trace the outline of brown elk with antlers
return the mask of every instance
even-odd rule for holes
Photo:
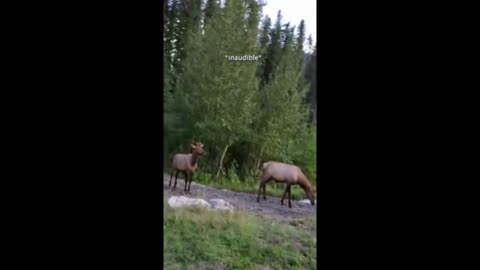
[[[282,206],[286,195],[288,192],[288,204],[291,209],[291,185],[299,185],[305,192],[312,205],[315,205],[316,191],[307,178],[303,173],[299,167],[293,165],[277,162],[271,161],[263,163],[262,170],[262,174],[260,180],[259,189],[257,198],[257,202],[260,202],[260,194],[263,187],[263,197],[266,201],[266,184],[272,180],[276,182],[282,183],[286,183],[286,188],[281,201]]]
[[[176,188],[178,173],[183,172],[185,176],[185,186],[184,191],[185,193],[190,192],[190,188],[194,172],[198,169],[197,164],[200,157],[205,153],[203,148],[203,144],[199,142],[191,143],[190,154],[176,154],[173,159],[173,168],[169,184],[170,187],[174,173],[175,173],[175,180],[173,188],[174,189]],[[188,182],[188,188],[186,187]]]

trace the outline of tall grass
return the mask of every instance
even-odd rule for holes
[[[274,269],[316,269],[316,244],[311,234],[299,229],[284,224],[276,223],[244,213],[238,212],[231,213],[211,212],[207,210],[193,209],[171,209],[165,202],[164,213],[164,269],[204,269],[215,266],[221,269],[260,269],[265,266]]]

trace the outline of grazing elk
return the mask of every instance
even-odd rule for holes
[[[288,191],[288,204],[291,209],[291,185],[299,185],[305,192],[312,205],[315,205],[316,192],[314,187],[310,183],[299,167],[292,165],[278,162],[270,161],[267,162],[263,163],[262,173],[260,181],[258,194],[257,198],[257,202],[260,202],[260,194],[263,187],[263,197],[266,201],[266,185],[269,181],[274,180],[275,182],[284,183],[286,184],[285,192],[281,200],[281,204],[283,205],[283,202]]]
[[[197,168],[197,163],[199,159],[204,153],[203,144],[198,142],[191,144],[191,154],[176,154],[173,159],[173,168],[169,184],[170,187],[174,173],[175,173],[175,180],[173,188],[174,189],[176,188],[178,173],[183,172],[185,176],[185,186],[184,191],[185,193],[190,192],[190,187],[192,180],[193,175]],[[187,187],[187,182],[188,184],[188,190]]]

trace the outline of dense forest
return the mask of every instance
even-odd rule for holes
[[[256,182],[261,163],[270,159],[297,165],[303,170],[311,182],[315,184],[316,176],[316,45],[312,44],[312,38],[304,36],[306,26],[303,20],[296,25],[282,22],[281,10],[274,19],[262,15],[263,3],[253,0],[225,0],[220,4],[218,0],[170,0],[164,2],[164,150],[165,167],[170,167],[173,154],[189,152],[191,140],[201,141],[208,154],[199,161],[199,172],[217,181]],[[232,56],[259,55],[258,61],[231,61],[225,57]]]

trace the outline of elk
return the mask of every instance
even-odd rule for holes
[[[291,185],[299,185],[305,192],[312,205],[315,205],[316,191],[307,178],[303,173],[300,168],[294,165],[287,164],[273,161],[269,161],[262,164],[262,174],[260,178],[259,191],[258,190],[257,202],[260,203],[260,194],[263,187],[263,197],[266,201],[266,184],[272,180],[279,183],[286,183],[286,188],[281,201],[282,206],[286,195],[288,192],[288,200],[289,208],[291,208]]]
[[[173,188],[174,189],[176,188],[178,173],[183,172],[185,176],[185,186],[184,191],[185,193],[190,192],[190,188],[194,172],[198,169],[197,164],[200,157],[204,154],[203,145],[201,142],[191,143],[190,154],[176,154],[173,159],[173,168],[169,184],[171,186],[172,179],[175,172],[175,180]],[[187,187],[187,182],[188,184],[188,190]]]

